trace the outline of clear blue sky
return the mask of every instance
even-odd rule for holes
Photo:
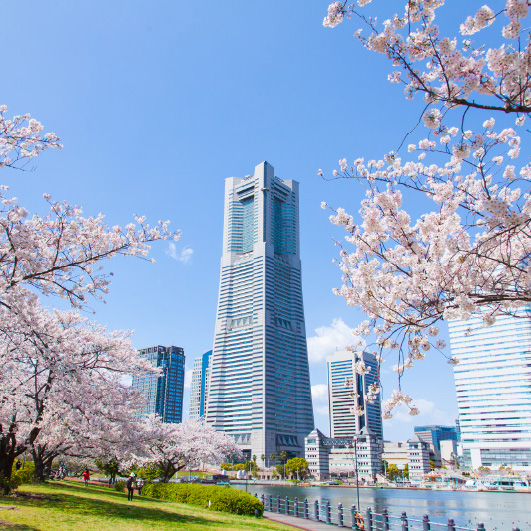
[[[344,344],[340,320],[353,327],[364,317],[330,292],[341,283],[339,270],[331,263],[338,251],[331,239],[344,235],[328,222],[328,213],[320,209],[321,200],[356,212],[364,191],[352,181],[325,182],[316,175],[318,167],[329,173],[340,158],[377,157],[394,148],[419,115],[420,104],[404,101],[401,87],[387,83],[388,66],[383,57],[365,52],[352,36],[353,26],[344,24],[333,30],[322,28],[327,1],[279,0],[212,2],[156,1],[9,1],[2,4],[3,70],[0,101],[12,114],[29,112],[62,138],[63,151],[48,151],[33,161],[34,172],[2,171],[2,180],[30,211],[46,211],[42,193],[83,206],[86,216],[105,212],[109,225],[129,223],[133,214],[145,214],[150,220],[169,219],[184,235],[173,250],[167,241],[154,246],[155,265],[133,260],[116,260],[107,264],[116,276],[106,305],[94,302],[95,318],[113,328],[135,329],[134,343],[137,348],[158,344],[183,346],[190,370],[195,357],[212,348],[222,242],[224,178],[252,173],[255,165],[266,159],[275,167],[277,176],[301,181],[301,246],[304,297],[308,338],[320,334],[332,350]],[[414,424],[452,423],[457,415],[452,370],[442,357],[433,356],[406,376],[407,390],[418,399],[424,415],[415,419],[402,414],[383,424],[387,440],[410,438]],[[310,364],[313,385],[326,384],[323,360]],[[317,426],[328,432],[323,400],[314,401]],[[392,391],[394,372],[384,375],[384,395]],[[314,348],[312,360],[325,353]]]

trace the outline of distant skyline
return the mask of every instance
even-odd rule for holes
[[[28,172],[2,169],[2,181],[31,213],[47,210],[42,193],[83,206],[85,215],[106,214],[109,225],[128,223],[134,214],[145,214],[149,220],[170,219],[184,234],[179,242],[161,242],[152,248],[156,264],[119,258],[105,265],[115,274],[106,305],[93,301],[94,318],[112,329],[134,329],[133,343],[137,349],[157,344],[183,346],[190,376],[194,358],[212,349],[222,247],[224,178],[246,176],[264,159],[272,163],[279,178],[300,180],[300,224],[303,292],[316,425],[327,434],[325,357],[353,341],[349,329],[365,317],[331,292],[342,283],[339,269],[331,261],[339,255],[332,238],[343,239],[343,232],[329,223],[328,212],[320,209],[321,200],[356,213],[365,190],[352,181],[325,181],[316,175],[320,167],[328,174],[340,158],[378,157],[396,146],[417,120],[423,102],[406,102],[400,88],[387,82],[388,66],[384,58],[364,51],[346,25],[332,31],[321,26],[329,2],[271,1],[191,4],[183,1],[138,2],[17,2],[9,0],[3,4],[3,32],[9,51],[3,59],[4,78],[0,100],[12,114],[29,113],[60,136],[65,149],[46,152],[30,163]],[[422,414],[412,418],[402,409],[384,424],[384,437],[393,441],[410,438],[415,424],[453,424],[457,414],[452,368],[441,355],[431,354],[403,378],[403,386],[413,397]],[[396,383],[392,359],[383,364],[383,399],[389,396]],[[186,413],[190,399],[186,388],[184,402]],[[44,302],[59,305],[56,298]]]

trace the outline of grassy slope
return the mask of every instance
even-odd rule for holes
[[[133,502],[128,502],[126,494],[116,492],[105,487],[92,485],[86,488],[77,482],[65,481],[43,485],[23,485],[19,491],[35,497],[0,497],[0,506],[17,506],[17,510],[0,509],[0,529],[10,531],[111,531],[184,530],[188,531],[203,530],[228,530],[233,531],[264,530],[294,530],[292,528],[264,520],[211,511],[187,505],[136,497]]]

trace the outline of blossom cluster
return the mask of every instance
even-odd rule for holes
[[[432,351],[441,351],[453,366],[460,360],[444,353],[445,343],[439,336],[440,320],[465,319],[480,314],[485,327],[493,324],[498,314],[511,314],[531,301],[531,162],[521,159],[527,137],[519,133],[531,111],[531,43],[522,39],[524,19],[529,15],[529,0],[506,0],[494,9],[484,5],[457,28],[464,38],[442,35],[435,19],[445,0],[421,0],[406,3],[403,14],[394,14],[380,25],[358,9],[369,2],[331,4],[332,20],[339,23],[357,13],[370,32],[366,37],[360,29],[356,35],[367,49],[383,54],[392,62],[391,83],[402,83],[408,100],[421,92],[427,105],[419,121],[428,131],[428,136],[408,142],[406,155],[401,149],[387,153],[379,160],[358,157],[349,162],[343,157],[331,174],[335,178],[356,178],[367,190],[358,213],[335,207],[329,221],[346,231],[338,262],[342,272],[342,286],[334,290],[350,305],[364,310],[368,318],[354,332],[360,343],[373,336],[380,355],[393,350],[399,359],[394,368],[399,378]],[[407,203],[418,194],[433,210],[413,217]],[[407,396],[398,391],[385,405],[386,416],[398,405],[405,404],[415,413]],[[473,127],[466,127],[467,111],[488,113],[483,120],[475,120]],[[486,31],[485,43],[472,41],[480,31]],[[459,122],[451,124],[457,114]]]
[[[494,24],[503,13],[508,20],[499,33],[502,41],[488,49],[481,44],[476,45],[467,37],[459,47],[457,37],[450,38],[440,35],[439,27],[435,23],[436,11],[445,5],[445,0],[419,0],[414,2],[407,2],[403,14],[394,14],[379,26],[375,20],[366,16],[358,9],[369,2],[365,1],[354,4],[335,2],[330,5],[323,23],[326,27],[334,27],[356,13],[368,26],[370,36],[365,37],[361,28],[355,33],[367,49],[386,55],[392,62],[395,70],[388,78],[393,83],[403,83],[406,97],[411,98],[418,92],[422,93],[428,104],[441,102],[447,109],[462,105],[507,112],[527,113],[531,108],[531,90],[528,64],[531,57],[530,44],[506,45],[505,40],[519,40],[523,32],[521,21],[529,15],[529,0],[506,0],[504,7],[496,13],[491,7],[484,5],[472,16],[467,17],[459,29],[461,35],[468,37]],[[485,98],[494,97],[495,101],[489,102]],[[479,97],[471,98],[473,92]]]
[[[90,294],[101,299],[107,291],[111,280],[98,262],[119,255],[146,258],[149,250],[149,242],[170,238],[179,239],[180,232],[173,233],[168,230],[169,221],[160,221],[154,228],[145,223],[145,217],[136,217],[137,224],[131,223],[123,228],[119,226],[107,227],[102,213],[95,217],[83,217],[81,207],[70,205],[65,202],[53,202],[47,193],[44,198],[50,203],[50,214],[44,217],[37,215],[30,216],[28,211],[19,205],[16,198],[8,198],[5,194],[8,188],[4,186],[0,198],[0,225],[2,232],[0,239],[0,301],[9,306],[12,299],[29,296],[29,286],[46,295],[55,294],[67,299],[75,307],[82,307]]]
[[[26,163],[44,150],[52,148],[62,148],[59,137],[54,133],[43,133],[43,125],[28,114],[15,116],[9,120],[5,116],[8,108],[4,105],[0,105],[0,167],[16,167],[20,164]]]

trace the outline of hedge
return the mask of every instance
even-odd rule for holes
[[[24,467],[17,471],[14,463],[11,478],[12,488],[16,488],[22,484],[29,484],[34,482],[34,477],[35,467],[34,463],[30,461],[26,461]]]
[[[260,500],[253,496],[240,490],[220,486],[193,484],[188,483],[152,483],[144,486],[142,494],[144,496],[209,508],[216,511],[225,512],[241,515],[254,516],[257,509],[258,515],[262,516],[263,510],[263,506]]]

